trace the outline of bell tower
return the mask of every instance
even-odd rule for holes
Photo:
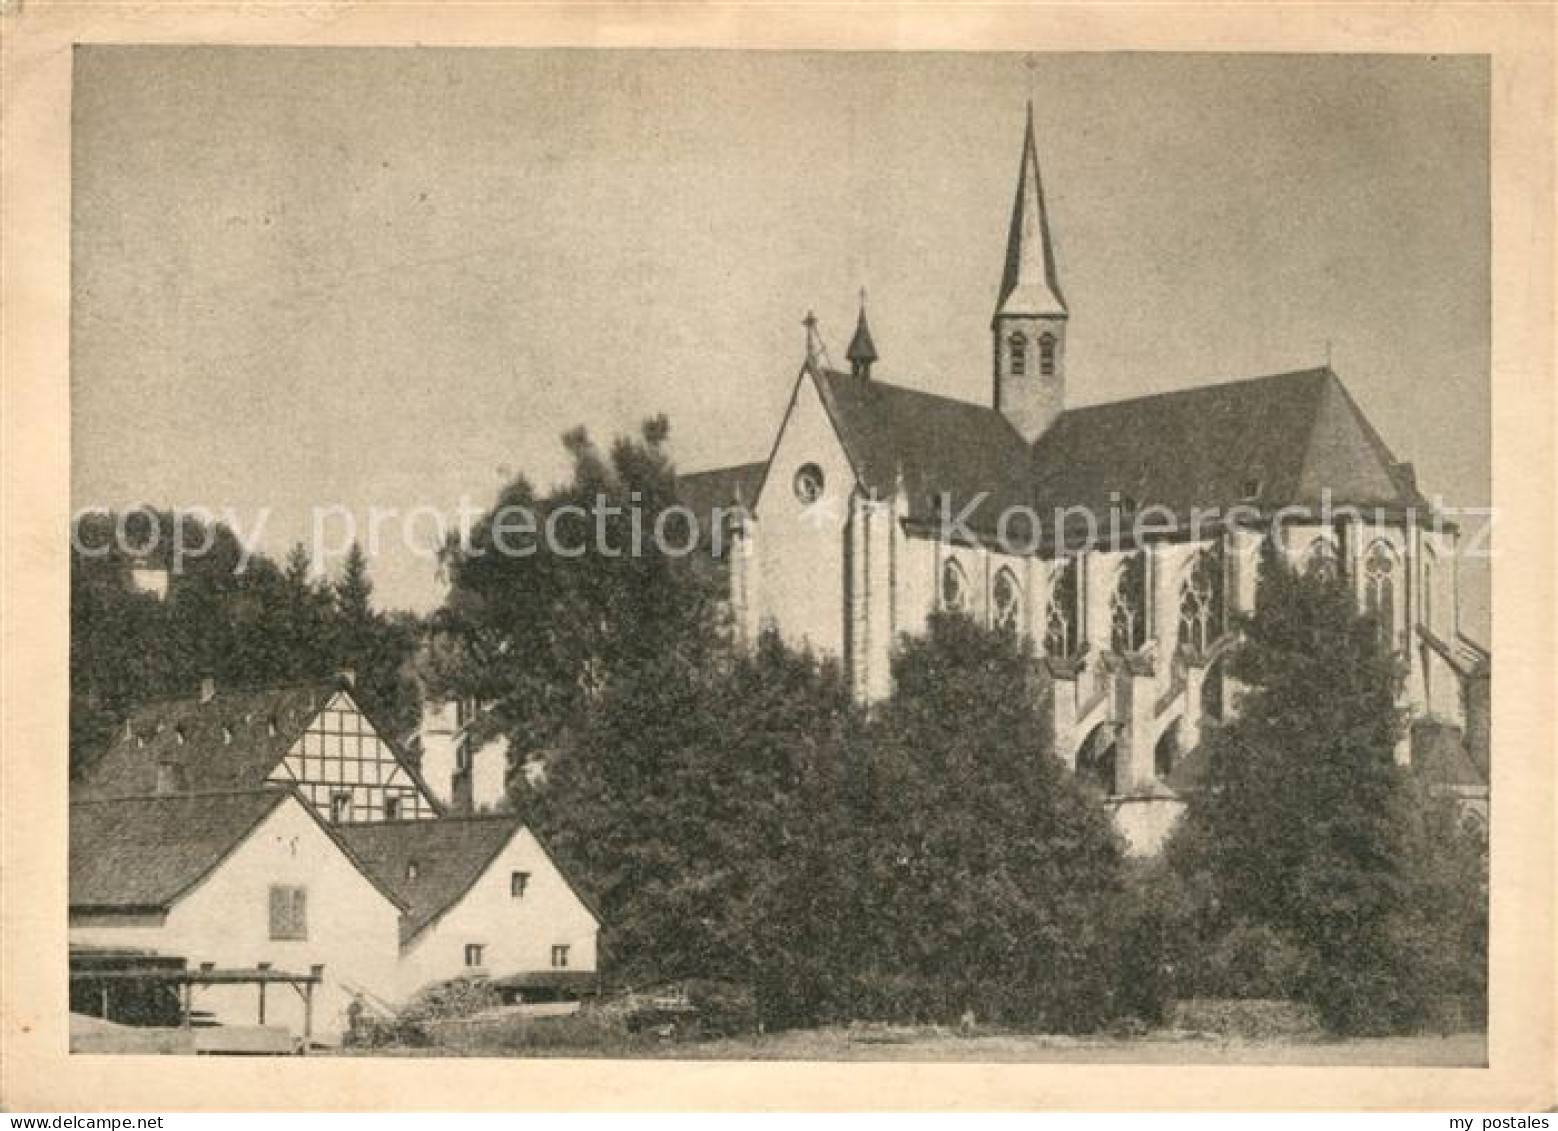
[[[1065,408],[1065,337],[1068,312],[1058,281],[1037,156],[1032,107],[1030,101],[1018,181],[999,296],[992,322],[994,387],[993,404],[1031,444]]]

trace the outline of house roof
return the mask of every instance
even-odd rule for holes
[[[339,826],[337,831],[366,868],[400,899],[406,907],[401,926],[402,942],[409,941],[459,902],[525,825],[515,816],[364,823]],[[599,920],[598,913],[570,882],[569,886]],[[414,877],[410,875],[412,862],[416,864]]]
[[[262,821],[291,795],[287,788],[276,788],[118,798],[72,803],[69,818],[69,905],[74,909],[164,910],[214,870]]]
[[[404,907],[395,893],[369,872],[353,851],[290,786],[269,785],[257,788],[100,798],[71,802],[69,820],[69,906],[79,910],[166,910],[220,865],[264,819],[291,798],[367,879],[398,907]]]
[[[351,692],[336,680],[314,684],[262,689],[218,689],[208,701],[199,695],[151,701],[133,709],[109,745],[72,786],[72,799],[131,796],[158,792],[158,765],[171,762],[183,767],[183,789],[194,792],[254,788],[264,785],[277,765],[315,717],[336,694]],[[432,797],[417,771],[405,760],[393,739],[375,724],[383,739],[425,795]]]
[[[334,684],[323,684],[253,690],[219,690],[206,702],[199,695],[153,701],[135,707],[109,747],[87,768],[72,790],[73,798],[128,796],[156,792],[158,765],[168,761],[184,766],[185,787],[194,792],[256,787],[263,784],[279,761],[337,689]]]

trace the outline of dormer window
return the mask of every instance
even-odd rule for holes
[[[1010,373],[1014,376],[1025,376],[1027,367],[1027,340],[1021,333],[1011,335],[1009,342]]]
[[[1045,333],[1039,339],[1039,371],[1041,376],[1054,376],[1056,371],[1056,353],[1057,339],[1053,334]]]
[[[184,745],[187,740],[187,735],[185,729],[181,724],[175,727],[175,738],[178,745]]]
[[[419,872],[418,860],[412,859],[407,862],[405,870],[405,877],[408,881],[417,879]]]

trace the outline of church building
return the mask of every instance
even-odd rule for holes
[[[1295,566],[1339,573],[1386,628],[1407,674],[1404,697],[1415,723],[1440,735],[1485,734],[1489,654],[1460,632],[1456,528],[1437,513],[1329,366],[1069,409],[1066,389],[1087,377],[1069,370],[1066,346],[1071,314],[1057,270],[1030,106],[1007,245],[990,328],[991,396],[977,404],[890,383],[875,373],[881,360],[862,307],[844,372],[829,367],[809,319],[807,353],[767,460],[682,477],[683,495],[697,509],[724,505],[738,514],[728,555],[731,608],[738,631],[749,639],[771,624],[788,640],[839,657],[862,701],[889,694],[893,644],[902,634],[922,632],[934,609],[960,610],[988,624],[1010,626],[1033,638],[1052,678],[1055,749],[1067,764],[1102,787],[1133,852],[1154,853],[1182,809],[1187,754],[1196,748],[1203,723],[1235,707],[1236,691],[1222,671],[1233,615],[1253,608],[1259,545],[1280,515],[1280,546]],[[1447,784],[1487,794],[1486,743],[1455,765],[1479,780]]]

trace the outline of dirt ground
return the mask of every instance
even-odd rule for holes
[[[839,1028],[788,1032],[718,1040],[676,1042],[647,1039],[627,1047],[494,1048],[477,1041],[460,1048],[385,1049],[363,1050],[359,1055],[575,1057],[619,1057],[702,1060],[773,1060],[1177,1064],[1392,1066],[1486,1066],[1486,1039],[1484,1033],[1338,1040],[1279,1040],[1247,1041],[1165,1032],[1135,1038],[1071,1037],[1005,1033],[964,1034],[927,1028]]]

